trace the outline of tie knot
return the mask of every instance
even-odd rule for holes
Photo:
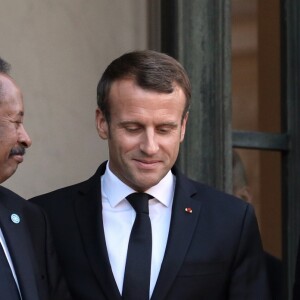
[[[152,196],[146,193],[133,193],[129,195],[126,198],[133,208],[135,209],[136,213],[144,213],[149,214],[149,207],[148,203],[149,199],[153,198]]]

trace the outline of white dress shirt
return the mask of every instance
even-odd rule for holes
[[[9,253],[9,251],[4,237],[2,231],[0,227],[0,242],[3,248],[5,255],[7,259],[12,272],[12,274],[16,283],[18,289],[20,294],[21,299],[22,299],[20,291],[19,285],[15,271],[11,257]]]
[[[136,212],[125,198],[127,196],[135,191],[120,180],[110,171],[108,162],[104,175],[101,177],[103,216],[103,223],[106,242],[111,268],[120,293],[122,293],[123,283],[129,238],[133,224],[135,220]],[[175,176],[169,171],[167,175],[155,186],[145,192],[155,197],[149,201],[149,213],[152,229],[152,256],[151,267],[150,290],[150,298],[152,294],[156,283],[163,259],[166,247],[169,231],[175,184]]]

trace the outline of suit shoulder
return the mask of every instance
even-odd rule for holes
[[[9,189],[2,186],[0,186],[0,196],[1,202],[7,206],[7,207],[16,208],[20,208],[27,205],[27,201],[19,195]]]
[[[61,201],[63,198],[66,202],[69,198],[71,201],[73,195],[79,192],[84,191],[88,188],[90,179],[85,181],[58,189],[47,193],[36,196],[30,199],[29,200],[29,201],[39,205],[42,205],[48,203],[49,201],[50,200],[54,202]]]
[[[14,192],[10,190],[9,189],[2,186],[0,186],[0,198],[6,197],[9,198],[13,198],[19,201],[24,201],[26,200]]]
[[[7,188],[0,186],[0,197],[1,201],[3,201],[6,206],[12,208],[10,209],[15,209],[20,210],[21,208],[24,212],[28,213],[41,214],[41,211],[39,207],[31,203],[30,203],[19,195],[12,191]]]
[[[53,191],[34,197],[28,200],[39,205],[44,206],[43,204],[48,205],[49,202],[55,203],[58,201],[61,205],[63,200],[66,204],[68,201],[72,201],[72,196],[78,193],[85,193],[89,191],[89,189],[98,184],[100,185],[100,178],[103,174],[105,170],[106,162],[104,162],[91,177],[84,181],[69,186],[63,187]]]
[[[199,200],[204,206],[209,207],[213,207],[216,209],[226,211],[231,211],[232,213],[237,212],[243,212],[248,209],[253,210],[252,206],[248,203],[232,195],[219,190],[215,188],[199,182],[189,179],[188,180],[195,190],[193,197]]]

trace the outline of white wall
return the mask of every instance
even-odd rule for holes
[[[108,158],[106,142],[101,141],[96,132],[94,121],[96,102],[96,86],[105,67],[115,58],[127,51],[146,48],[147,35],[146,0],[0,0],[0,56],[12,64],[12,74],[23,91],[25,106],[25,126],[33,141],[32,147],[28,151],[23,162],[13,176],[3,184],[26,198],[84,180],[91,176],[102,161]]]

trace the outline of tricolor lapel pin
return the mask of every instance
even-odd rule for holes
[[[20,223],[20,218],[17,214],[13,213],[11,216],[11,221],[16,224]]]
[[[189,208],[185,208],[185,210],[186,212],[191,214],[192,212],[192,208],[188,207]]]

